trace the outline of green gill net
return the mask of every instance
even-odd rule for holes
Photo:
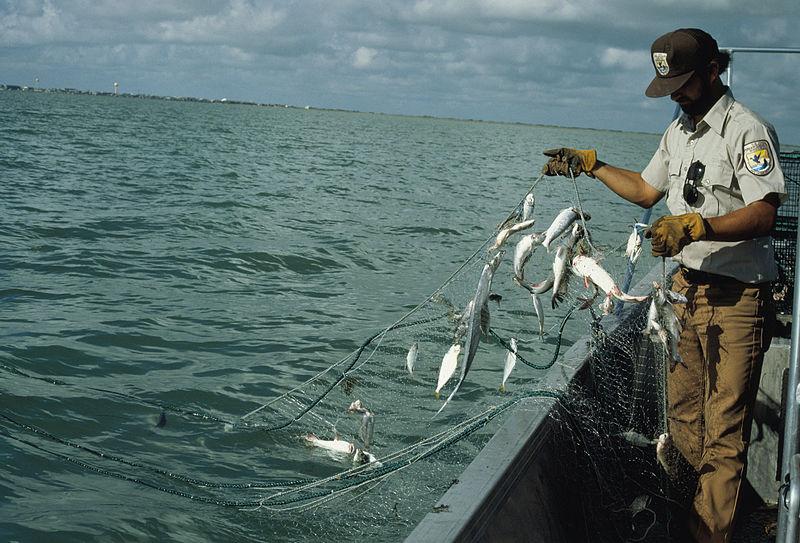
[[[3,434],[23,447],[81,470],[208,506],[232,509],[258,522],[260,534],[272,540],[336,539],[397,540],[412,530],[491,437],[506,414],[522,402],[536,402],[552,413],[559,443],[569,452],[565,480],[576,496],[587,531],[607,541],[654,540],[659,527],[670,523],[671,488],[656,461],[654,445],[634,442],[632,434],[650,441],[665,430],[663,403],[663,349],[643,336],[647,303],[637,304],[621,315],[603,316],[599,306],[603,295],[586,302],[593,292],[574,276],[557,307],[552,305],[550,292],[543,294],[544,332],[542,337],[530,294],[513,281],[514,248],[524,234],[544,231],[561,209],[574,206],[590,213],[601,212],[584,206],[578,190],[564,190],[564,181],[540,177],[491,234],[431,295],[339,359],[327,361],[323,370],[244,413],[155,400],[123,390],[93,388],[94,394],[141,411],[160,414],[160,422],[180,420],[204,436],[203,447],[189,447],[183,454],[204,456],[199,466],[221,456],[240,458],[241,471],[209,476],[136,456],[135,448],[111,449],[53,434],[44,423],[33,423],[9,413],[0,414]],[[489,251],[501,227],[520,222],[527,193],[536,196],[535,226],[510,237],[503,248],[506,252],[492,280],[489,323],[465,382],[440,414],[436,414],[457,383],[464,360],[464,347],[457,370],[438,396],[434,395],[442,359],[452,345],[459,317],[475,294],[479,277],[493,253]],[[628,265],[624,240],[593,231],[591,218],[584,224],[590,235],[581,246],[621,284]],[[584,362],[569,355],[570,346],[587,335],[592,348],[584,378],[564,386],[542,385],[543,377],[550,371],[571,370]],[[550,273],[558,239],[549,252],[538,246],[524,268],[526,277],[538,282]],[[25,370],[3,362],[4,371],[42,386],[79,387],[76,383]],[[513,339],[517,346],[516,365],[501,390],[504,367]],[[363,413],[347,409],[358,401],[372,416],[369,430]],[[418,353],[412,371],[407,368],[408,352],[415,345]],[[247,452],[256,441],[262,453],[257,459]],[[326,446],[348,449],[339,453]]]

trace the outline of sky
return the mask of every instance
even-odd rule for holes
[[[122,92],[237,100],[315,107],[661,133],[671,118],[675,105],[667,98],[647,99],[643,92],[654,73],[649,54],[650,43],[661,34],[682,27],[702,27],[716,38],[721,47],[800,47],[800,2],[793,0],[467,0],[0,0],[0,83],[112,91],[115,80]],[[735,97],[776,126],[781,142],[800,145],[800,117],[797,98],[800,85],[800,54],[758,54],[741,52],[734,54],[732,87]]]

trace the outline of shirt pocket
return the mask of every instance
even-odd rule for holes
[[[668,171],[669,181],[667,199],[667,206],[672,214],[680,214],[686,212],[686,204],[683,198],[683,186],[684,182],[683,161],[679,159],[671,159],[668,165]]]
[[[702,184],[702,190],[705,196],[705,201],[699,213],[705,216],[722,216],[744,206],[733,168],[726,160],[712,163],[707,169]]]

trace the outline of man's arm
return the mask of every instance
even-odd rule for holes
[[[601,161],[597,161],[595,167],[591,170],[591,174],[602,182],[610,189],[622,198],[643,208],[649,208],[656,204],[664,195],[649,184],[643,179],[640,173],[609,165]]]
[[[742,208],[718,217],[704,218],[706,229],[706,240],[713,241],[742,241],[768,235],[774,226],[777,214],[777,209],[780,204],[779,197],[774,193],[770,193],[761,200],[756,201]]]

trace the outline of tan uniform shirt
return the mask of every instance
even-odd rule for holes
[[[786,198],[784,175],[778,163],[779,144],[774,128],[735,100],[729,89],[694,128],[691,117],[684,115],[672,122],[664,134],[657,151],[642,174],[643,179],[657,190],[667,195],[667,206],[672,214],[699,213],[706,218],[724,215],[761,199],[771,193],[777,193],[783,202]],[[702,241],[689,244],[672,259],[689,268],[732,277],[747,283],[758,283],[773,280],[778,276],[771,236],[736,242]],[[699,197],[693,205],[688,204],[683,197],[683,188],[688,168],[696,160],[705,165],[705,172],[701,182],[697,184]]]

